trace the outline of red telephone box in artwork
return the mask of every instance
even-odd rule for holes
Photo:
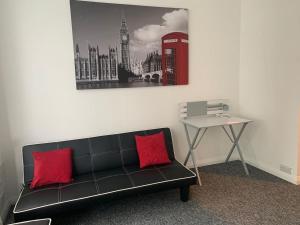
[[[186,33],[178,32],[173,32],[166,35],[162,37],[162,75],[163,85],[181,85],[188,84],[188,36]]]

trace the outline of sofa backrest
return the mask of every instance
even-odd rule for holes
[[[134,135],[145,135],[154,134],[163,131],[170,160],[174,160],[174,154],[171,133],[169,127],[149,130],[139,131],[117,134],[102,136],[80,139],[56,142],[30,145],[24,146],[22,150],[23,154],[24,178],[24,183],[28,183],[32,180],[34,168],[33,161],[32,152],[37,151],[47,151],[67,147],[71,147],[73,150],[73,174],[74,176],[83,174],[93,172],[130,165],[139,164]]]

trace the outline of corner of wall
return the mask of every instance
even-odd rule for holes
[[[9,211],[12,204],[12,202],[8,200],[6,200],[3,205],[3,209],[2,209],[0,217],[2,218],[3,225],[4,223],[5,225],[5,220],[6,222],[9,214]],[[1,222],[0,224],[1,225]]]
[[[240,84],[241,68],[241,43],[242,21],[242,0],[240,0],[239,3],[239,13],[240,11],[239,20],[239,38],[238,36],[239,44],[239,53],[238,70],[238,82],[237,80],[238,87],[237,104],[237,113],[240,114]]]
[[[289,175],[284,173],[278,169],[273,168],[272,166],[266,165],[266,163],[258,162],[259,161],[254,162],[246,159],[247,164],[248,164],[259,169],[264,171],[277,177],[296,185],[300,184],[300,176],[297,177],[296,175]]]
[[[297,114],[299,114],[298,119],[298,150],[297,165],[297,176],[298,174],[297,181],[297,185],[300,185],[300,112]]]

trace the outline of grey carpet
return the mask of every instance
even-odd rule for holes
[[[202,178],[203,186],[192,186],[190,197],[190,201],[184,203],[179,200],[179,190],[174,190],[151,194],[131,197],[99,204],[77,213],[66,216],[61,216],[54,218],[52,225],[130,225],[128,224],[137,225],[156,225],[160,224],[165,225],[170,224],[175,225],[179,224],[192,225],[266,225],[300,225],[300,186],[291,184],[253,167],[249,166],[251,175],[246,178],[241,164],[238,160],[227,164],[221,164],[203,167],[199,169]]]
[[[203,167],[199,169],[203,183],[202,187],[196,186],[192,186],[191,190],[190,201],[186,203],[179,201],[179,192],[175,190],[152,194],[132,197],[93,206],[89,209],[71,216],[54,218],[54,225],[100,225],[104,224],[119,225],[136,225],[143,224],[147,225],[170,224],[174,225],[179,224],[192,225],[196,224],[217,225],[300,225],[300,187],[289,183],[253,167],[249,167],[251,174],[248,178],[245,175],[241,164],[238,160],[227,164],[221,164]]]

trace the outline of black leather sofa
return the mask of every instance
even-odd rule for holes
[[[22,150],[23,154],[24,178],[24,183],[23,187],[13,211],[14,215],[16,221],[49,217],[55,214],[82,207],[93,202],[134,194],[176,188],[180,188],[180,196],[182,201],[187,201],[189,194],[189,186],[196,183],[196,175],[176,160],[174,154],[171,133],[169,128],[156,129],[118,134],[73,140],[24,146]],[[74,182],[64,185],[60,184],[48,186],[33,190],[29,190],[29,184],[33,177],[33,164],[32,151],[44,151],[56,149],[70,146],[73,150],[73,170]],[[160,132],[164,132],[169,157],[172,163],[167,165],[155,166],[143,169],[139,169],[139,162],[136,148],[134,135],[146,135]]]

